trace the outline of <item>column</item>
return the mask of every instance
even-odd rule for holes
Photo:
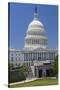
[[[35,70],[36,73],[36,77],[39,77],[38,67],[36,65],[36,72]]]
[[[38,60],[38,52],[37,54],[37,62]]]
[[[42,51],[41,54],[41,62],[43,60],[42,57]]]
[[[35,77],[35,66],[31,66],[31,70],[32,70],[33,77]]]
[[[29,67],[30,65],[30,53],[28,53],[28,59],[29,57],[28,61]]]

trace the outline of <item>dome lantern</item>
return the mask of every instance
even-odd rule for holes
[[[36,21],[38,18],[38,16],[37,7],[35,7],[34,18]]]

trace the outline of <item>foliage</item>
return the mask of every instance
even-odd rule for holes
[[[29,69],[27,65],[25,64],[24,64],[21,66],[17,68],[13,68],[13,65],[11,64],[9,64],[9,68],[8,72],[9,70],[8,74],[8,78],[9,82],[8,80],[9,83],[20,81],[25,80],[28,75],[29,71]]]
[[[20,71],[24,73],[25,77],[27,77],[30,71],[30,69],[25,62],[20,68]]]
[[[9,71],[9,73],[8,77],[9,83],[21,81],[26,79],[25,78],[24,73],[19,71],[18,69],[17,71],[15,70],[13,71]]]
[[[58,55],[57,55],[54,60],[53,69],[55,74],[58,74]]]
[[[8,64],[8,70],[12,70],[13,66],[13,64]]]

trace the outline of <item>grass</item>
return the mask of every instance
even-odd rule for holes
[[[39,86],[52,85],[57,85],[58,84],[58,80],[56,79],[39,79],[32,81],[23,83],[21,84],[12,85],[9,87],[13,88],[17,87],[15,88],[20,87],[28,87],[35,86]]]

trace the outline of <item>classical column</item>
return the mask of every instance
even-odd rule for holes
[[[38,60],[38,52],[37,54],[37,62]]]
[[[35,70],[36,73],[36,77],[39,77],[38,67],[36,65],[36,72]]]
[[[35,66],[31,66],[31,70],[32,70],[33,77],[35,77]]]

